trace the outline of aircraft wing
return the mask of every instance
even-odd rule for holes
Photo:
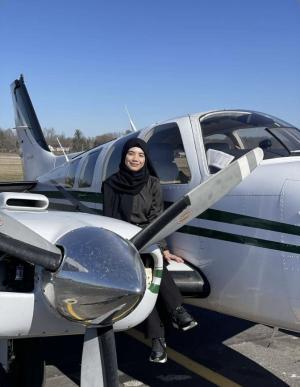
[[[133,237],[131,241],[138,250],[142,250],[148,246],[158,242],[174,232],[210,207],[230,191],[251,173],[260,163],[263,159],[263,152],[261,148],[256,148],[229,165],[225,168],[212,176],[204,182],[196,187],[172,205],[150,224]]]

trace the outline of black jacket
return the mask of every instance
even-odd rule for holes
[[[138,194],[134,195],[132,210],[130,217],[130,223],[137,225],[143,228],[146,226],[159,216],[163,211],[164,206],[159,179],[153,176],[150,176],[146,184]],[[103,214],[109,217],[113,217],[112,213],[112,209],[115,208],[117,198],[114,191],[107,182],[108,178],[103,184]],[[163,250],[167,249],[166,241],[161,241],[160,245]],[[118,219],[124,220],[120,214]]]

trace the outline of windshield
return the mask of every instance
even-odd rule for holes
[[[264,151],[265,159],[279,157],[285,157],[293,155],[300,151],[300,131],[294,126],[275,117],[261,113],[254,112],[234,111],[223,111],[208,114],[204,116],[200,117],[200,121],[203,137],[204,144],[206,149],[217,149],[237,157],[256,147],[261,147]]]

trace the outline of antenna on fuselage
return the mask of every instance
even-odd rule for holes
[[[132,132],[136,132],[137,130],[137,129],[131,118],[131,117],[126,105],[125,106],[125,111],[128,117],[130,123],[130,127]]]
[[[64,149],[61,144],[58,137],[56,137],[56,138],[61,149],[64,155],[67,162],[69,162],[69,159],[64,150]]]

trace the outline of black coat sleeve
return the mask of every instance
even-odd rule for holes
[[[114,197],[111,187],[105,182],[102,184],[103,202],[103,215],[105,216],[112,217],[112,212]]]
[[[148,216],[149,223],[153,221],[155,219],[162,213],[164,208],[164,204],[160,185],[158,179],[154,179],[151,188],[151,196],[152,198],[151,205]]]

